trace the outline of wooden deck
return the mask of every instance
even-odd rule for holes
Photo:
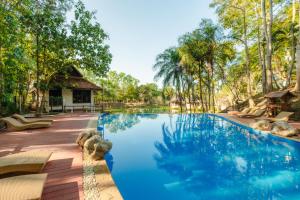
[[[51,128],[14,132],[0,132],[0,157],[12,153],[16,153],[22,151],[26,151],[35,149],[48,150],[53,151],[53,153],[43,172],[48,173],[47,181],[44,189],[43,196],[43,200],[66,200],[73,199],[71,200],[83,199],[83,182],[82,153],[80,148],[74,143],[79,132],[86,128],[89,120],[95,114],[85,113],[73,113],[71,114],[67,114],[55,116],[53,125]]]

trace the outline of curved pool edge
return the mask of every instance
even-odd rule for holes
[[[262,131],[254,129],[253,128],[248,125],[250,124],[244,123],[234,118],[229,116],[223,116],[222,113],[206,113],[206,114],[219,117],[220,118],[231,123],[242,127],[248,130],[252,130],[253,132],[261,134],[265,134],[269,136],[274,137],[283,141],[290,142],[300,143],[300,140],[295,138],[290,137],[286,137],[274,134],[269,131]]]

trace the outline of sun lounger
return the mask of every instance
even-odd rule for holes
[[[249,114],[242,114],[238,115],[239,117],[246,118],[252,118],[259,117],[264,114],[265,110],[261,109],[258,109],[252,114],[253,113]]]
[[[265,99],[263,100],[256,105],[258,107],[266,106],[267,102],[267,99]]]
[[[52,152],[47,151],[33,150],[32,151],[22,152],[5,156],[1,157],[0,158],[0,175],[2,175],[12,173],[18,174],[19,173],[27,174],[30,173],[40,173],[46,164],[50,157],[52,153]]]
[[[249,114],[247,115],[251,114],[254,114],[255,112],[256,111],[260,108],[254,107],[252,109],[251,107],[247,113],[242,113],[242,112],[235,115],[239,116],[246,115]]]
[[[294,114],[294,112],[288,112],[282,111],[284,112],[280,112],[276,117],[270,118],[256,118],[256,120],[268,120],[272,122],[281,121],[288,121],[290,116]]]
[[[23,116],[18,114],[15,114],[11,116],[16,119],[17,119],[22,122],[25,123],[30,123],[43,122],[47,122],[51,123],[54,121],[51,119],[44,118],[34,119],[28,119]]]
[[[228,114],[231,115],[243,114],[247,114],[251,109],[249,108],[245,108],[241,111],[229,111]]]
[[[30,175],[25,175],[17,176],[1,179],[0,180],[0,199],[3,200],[37,200],[41,199],[44,186],[47,178],[47,174],[34,174]]]
[[[15,119],[10,117],[5,117],[7,118],[1,118],[0,121],[4,121],[7,126],[7,128],[16,130],[20,131],[21,130],[31,129],[42,128],[46,128],[51,126],[51,123],[49,122],[38,122],[25,124]]]

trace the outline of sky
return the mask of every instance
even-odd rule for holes
[[[155,63],[156,56],[168,48],[177,45],[178,37],[196,28],[200,22],[202,18],[210,18],[216,21],[216,16],[213,8],[209,8],[209,4],[212,0],[84,0],[87,9],[91,11],[97,11],[96,16],[97,20],[101,25],[104,30],[109,36],[107,43],[110,47],[110,51],[113,56],[112,62],[110,66],[111,70],[115,70],[119,72],[124,72],[140,80],[140,84],[155,82],[153,79],[155,72],[152,67]],[[160,81],[156,82],[160,85]]]

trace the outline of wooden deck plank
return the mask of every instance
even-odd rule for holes
[[[53,200],[84,199],[83,190],[83,183],[82,152],[75,142],[77,135],[78,137],[79,132],[85,129],[90,119],[95,114],[85,113],[74,113],[70,114],[58,115],[54,117],[54,122],[51,128],[31,130],[16,132],[5,132],[0,134],[0,157],[9,154],[36,149],[53,151],[53,153],[43,172],[48,173],[48,177],[44,189],[42,199],[47,200]]]

